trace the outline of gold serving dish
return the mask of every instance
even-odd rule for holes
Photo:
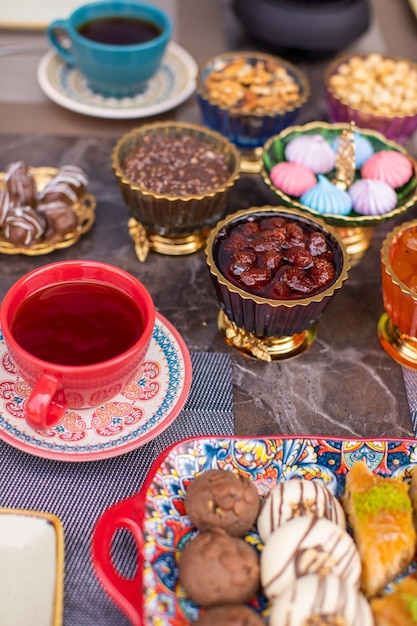
[[[21,254],[29,256],[36,256],[50,253],[58,249],[67,248],[75,244],[81,236],[90,230],[95,220],[96,199],[91,193],[86,192],[73,204],[73,208],[78,220],[78,225],[74,230],[64,235],[60,239],[54,240],[43,239],[36,243],[26,246],[18,246],[6,240],[2,235],[0,230],[0,253],[11,255]],[[44,166],[46,167],[28,167],[29,171],[33,176],[39,193],[44,187],[58,172],[57,168]],[[0,189],[4,188],[5,182],[5,172],[0,172]]]
[[[360,129],[360,134],[369,140],[376,152],[382,150],[394,150],[400,152],[411,160],[413,171],[413,175],[406,184],[395,190],[397,197],[397,203],[393,209],[382,215],[361,215],[352,210],[348,215],[322,214],[307,206],[300,201],[300,197],[291,196],[274,186],[270,177],[270,173],[274,165],[285,161],[285,149],[288,143],[296,137],[310,135],[320,135],[331,143],[344,132],[355,132],[355,126],[351,124],[341,123],[312,122],[301,126],[293,126],[283,130],[280,134],[270,138],[264,146],[263,157],[262,177],[265,183],[269,188],[285,206],[295,207],[312,215],[319,216],[328,224],[332,226],[341,237],[346,246],[352,264],[357,263],[362,257],[371,244],[373,236],[373,228],[383,222],[403,214],[417,202],[417,164],[403,147],[376,131]],[[331,181],[338,175],[334,169],[324,176]],[[352,182],[362,177],[357,169],[353,174]]]

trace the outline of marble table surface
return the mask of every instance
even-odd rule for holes
[[[377,335],[377,322],[383,311],[379,253],[384,236],[396,225],[395,219],[374,229],[372,244],[360,262],[351,269],[348,279],[317,324],[317,337],[309,349],[296,358],[279,362],[266,363],[247,358],[228,346],[217,327],[218,308],[203,251],[180,257],[170,257],[151,252],[144,264],[138,260],[127,228],[128,214],[111,168],[111,151],[115,142],[113,138],[0,134],[0,171],[10,162],[23,158],[32,166],[78,164],[88,172],[90,190],[97,199],[96,220],[93,228],[72,247],[39,257],[0,255],[0,299],[15,280],[35,267],[58,260],[83,258],[110,262],[132,273],[148,287],[158,309],[181,333],[190,351],[228,352],[233,355],[235,434],[248,436],[278,434],[337,436],[352,438],[408,437],[413,435],[402,369],[381,348]],[[241,177],[232,193],[227,212],[253,206],[278,205],[277,201],[258,175]],[[417,209],[413,208],[407,212],[407,219],[417,218]]]

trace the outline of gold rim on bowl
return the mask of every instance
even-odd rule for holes
[[[414,176],[414,187],[406,201],[385,214],[376,216],[362,215],[358,214],[348,215],[323,214],[301,203],[297,199],[286,194],[274,186],[270,178],[265,162],[265,155],[269,153],[275,141],[282,141],[292,134],[313,132],[321,130],[341,132],[350,128],[348,123],[340,122],[336,123],[320,122],[311,122],[304,125],[295,125],[287,128],[267,140],[263,148],[262,165],[261,175],[265,184],[281,201],[310,215],[319,216],[329,225],[343,227],[356,227],[375,226],[382,222],[400,215],[417,202],[417,162],[409,154],[405,148],[396,142],[388,139],[380,132],[369,129],[357,129],[359,133],[365,137],[371,138],[382,143],[388,148],[400,152],[410,160],[413,168]]]
[[[280,57],[265,53],[253,51],[235,51],[217,55],[207,60],[198,66],[196,81],[196,88],[197,94],[211,105],[223,111],[227,111],[230,116],[235,116],[265,118],[265,117],[272,118],[299,109],[308,99],[310,95],[310,84],[306,76],[300,69],[290,62]],[[242,57],[249,60],[253,59],[260,60],[269,61],[281,66],[290,71],[300,88],[300,98],[289,106],[274,112],[244,112],[238,107],[232,107],[230,108],[220,105],[208,96],[207,91],[204,86],[203,75],[206,70],[218,61],[230,61]]]
[[[206,243],[206,261],[211,273],[221,285],[225,286],[227,290],[238,295],[244,300],[250,300],[261,305],[266,304],[274,308],[281,307],[293,308],[299,306],[306,307],[314,302],[319,302],[333,295],[335,291],[341,288],[343,283],[348,277],[348,272],[350,268],[350,262],[346,248],[341,238],[334,229],[319,218],[308,215],[304,212],[293,208],[278,206],[270,206],[266,205],[242,210],[228,216],[219,222],[211,231]],[[285,214],[289,218],[294,217],[316,225],[326,234],[331,236],[336,242],[340,250],[341,262],[340,272],[334,282],[325,289],[309,297],[290,300],[281,300],[262,297],[248,292],[229,281],[219,269],[213,256],[214,243],[217,236],[224,227],[241,218],[259,215],[266,213],[274,213]]]
[[[217,194],[224,192],[235,184],[240,175],[240,163],[241,157],[237,148],[225,137],[219,133],[193,123],[167,121],[169,122],[157,122],[143,125],[132,130],[127,133],[120,138],[114,147],[112,153],[112,166],[115,174],[120,183],[124,185],[146,197],[151,197],[171,202],[183,201],[184,203],[206,198],[213,197]],[[123,158],[129,154],[138,142],[139,138],[143,136],[148,132],[155,131],[163,132],[168,134],[170,130],[180,130],[190,131],[203,137],[207,137],[223,148],[223,152],[232,154],[234,159],[234,166],[228,179],[221,185],[205,192],[201,194],[182,196],[157,193],[135,183],[124,174],[122,167]]]

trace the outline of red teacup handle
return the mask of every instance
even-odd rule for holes
[[[113,600],[131,621],[134,626],[142,626],[142,614],[143,590],[142,586],[143,558],[142,554],[143,544],[142,525],[144,509],[144,501],[142,497],[134,496],[114,505],[105,511],[96,524],[92,539],[92,557],[97,576],[105,589]],[[137,546],[138,562],[136,572],[132,578],[125,578],[115,569],[111,555],[112,539],[118,529],[126,529],[131,532]]]
[[[26,420],[32,428],[44,430],[54,425],[61,419],[65,412],[67,407],[65,400],[64,394],[59,392],[59,388],[60,382],[59,378],[50,373],[44,372],[40,377],[33,388],[25,408],[25,412]]]

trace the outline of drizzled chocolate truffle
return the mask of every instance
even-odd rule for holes
[[[39,195],[39,200],[42,204],[59,201],[69,204],[73,204],[82,196],[85,191],[88,180],[84,171],[80,168],[76,166],[66,165],[59,169],[58,173],[46,185]]]
[[[9,191],[5,188],[0,191],[0,227],[3,225],[10,208],[13,206],[10,197]]]
[[[265,623],[261,616],[248,606],[243,604],[235,604],[227,605],[225,604],[211,607],[204,609],[195,623],[195,626],[265,626]]]
[[[39,204],[37,208],[39,214],[45,218],[46,224],[45,238],[52,241],[61,239],[66,235],[74,231],[78,226],[78,218],[72,206],[60,201],[54,201],[56,202],[44,203]]]
[[[198,476],[189,484],[184,501],[185,510],[191,521],[199,530],[206,530],[213,527],[222,528],[234,536],[243,536],[252,527],[256,520],[260,505],[260,497],[253,483],[245,476],[228,471],[217,469],[213,469],[204,472]]]
[[[187,543],[181,555],[179,563],[179,578],[188,597],[200,606],[210,606],[225,603],[245,603],[252,599],[258,591],[260,586],[259,558],[255,548],[241,538],[233,537],[220,528],[213,528],[194,537]]]
[[[46,223],[44,218],[30,206],[19,206],[10,208],[5,219],[3,227],[6,240],[17,246],[28,246],[38,242],[42,237],[45,231]]]
[[[6,169],[5,180],[5,185],[10,195],[10,198],[13,204],[17,206],[31,206],[33,209],[36,205],[37,199],[37,192],[36,183],[33,176],[24,161],[20,161],[9,164]]]

